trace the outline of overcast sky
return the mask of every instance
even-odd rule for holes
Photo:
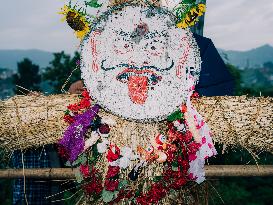
[[[64,0],[7,0],[0,6],[0,49],[38,49],[50,51],[59,51],[64,50],[67,52],[72,52],[76,50],[79,42],[75,37],[72,30],[66,24],[61,22],[61,15],[56,14],[64,4]],[[216,47],[231,50],[246,50],[266,44],[273,45],[273,0],[207,0],[207,12],[205,18],[205,26],[204,35],[212,39]]]

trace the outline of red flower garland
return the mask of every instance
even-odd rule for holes
[[[91,170],[90,169],[89,167],[87,168],[88,165],[84,165],[80,167],[80,170],[86,178],[87,181],[90,180],[88,183],[83,185],[83,189],[87,195],[97,195],[101,193],[103,189],[101,176],[99,175],[99,171],[93,166]]]
[[[70,124],[72,124],[74,122],[74,118],[73,116],[84,110],[87,110],[85,109],[90,108],[91,104],[90,96],[87,90],[84,90],[81,94],[81,98],[80,102],[73,104],[68,105],[67,108],[66,114],[64,116],[64,121]],[[74,113],[73,114],[72,116],[70,112]]]

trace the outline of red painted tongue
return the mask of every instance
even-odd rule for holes
[[[148,77],[142,76],[130,76],[128,82],[128,86],[129,96],[132,101],[136,104],[144,104],[148,96]]]

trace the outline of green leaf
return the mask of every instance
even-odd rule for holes
[[[67,109],[64,113],[66,114],[64,115],[69,115],[70,113],[71,112]]]
[[[72,166],[76,166],[81,164],[85,164],[87,161],[87,157],[85,153],[81,154],[72,164]]]
[[[116,193],[109,191],[108,191],[104,189],[102,192],[102,198],[105,203],[108,203],[112,201],[114,197],[114,194]]]
[[[128,182],[127,180],[121,180],[119,183],[118,188],[119,190],[127,186]]]
[[[153,180],[155,182],[159,182],[162,178],[162,176],[155,176]]]
[[[183,117],[183,113],[179,110],[176,111],[170,115],[168,116],[167,121],[172,122],[182,118]]]
[[[85,0],[85,5],[88,6],[95,8],[98,8],[102,6],[102,4],[99,4],[97,0],[92,0],[88,2],[86,1]]]
[[[112,200],[116,199],[118,196],[119,191],[115,190],[117,191],[114,191],[114,196]]]
[[[136,197],[140,196],[141,192],[140,190],[137,190],[135,194]]]
[[[178,171],[178,167],[172,166],[172,170],[174,171]]]
[[[68,161],[64,164],[66,165],[64,166],[71,167],[71,165],[70,161]]]
[[[178,162],[176,161],[172,163],[172,170],[174,171],[178,171]]]
[[[182,2],[186,4],[193,4],[197,1],[195,0],[183,0]]]
[[[88,159],[89,164],[96,164],[96,163],[101,156],[102,155],[98,152],[97,148],[97,144],[101,141],[98,140],[92,147],[92,154],[91,158],[90,155]]]
[[[78,168],[75,172],[75,176],[77,183],[81,183],[83,181],[83,177],[79,169]]]

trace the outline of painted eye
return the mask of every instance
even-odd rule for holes
[[[154,50],[156,49],[155,46],[151,46],[151,49]]]
[[[125,44],[124,47],[127,48],[129,47],[129,44]]]
[[[147,152],[151,154],[154,150],[153,146],[149,146],[146,150]]]

